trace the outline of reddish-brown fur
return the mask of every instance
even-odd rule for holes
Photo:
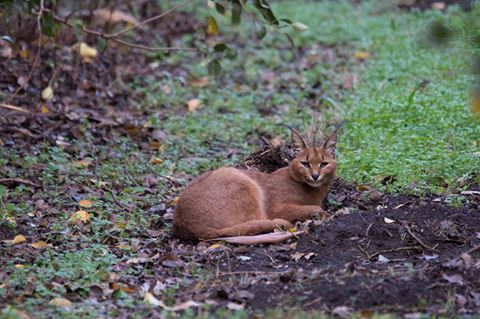
[[[335,156],[336,130],[324,140],[321,146],[308,146],[297,131],[292,130],[292,141],[300,150],[288,167],[282,168],[270,174],[225,167],[205,173],[193,180],[184,190],[179,197],[174,216],[173,229],[174,235],[182,239],[210,239],[220,237],[254,235],[272,231],[278,227],[291,228],[294,221],[302,221],[315,216],[329,216],[322,210],[322,203],[326,195],[329,185],[335,174],[336,166]]]

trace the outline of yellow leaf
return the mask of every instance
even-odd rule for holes
[[[354,54],[355,58],[362,60],[368,59],[370,57],[370,53],[365,51],[356,51]]]
[[[73,45],[72,49],[83,58],[84,62],[90,63],[97,55],[98,53],[96,49],[83,42],[81,42]]]
[[[15,264],[14,267],[18,269],[24,269],[25,267],[25,265],[21,264]]]
[[[19,51],[19,54],[21,58],[26,59],[29,57],[29,51],[25,49],[23,49]]]
[[[202,104],[200,99],[194,98],[195,99],[190,99],[187,103],[188,107],[188,110],[191,112],[193,112],[200,108],[201,108]]]
[[[362,192],[370,190],[370,187],[367,185],[358,185],[356,188],[356,189],[358,192]]]
[[[68,308],[72,306],[72,302],[67,299],[63,298],[52,298],[54,299],[50,300],[49,304],[57,307]]]
[[[474,115],[479,116],[480,116],[480,92],[475,92],[472,94],[471,105],[471,110]]]
[[[126,226],[126,222],[120,221],[119,221],[115,223],[114,226],[119,229],[124,229]]]
[[[171,204],[171,205],[175,206],[177,203],[179,199],[179,196],[177,196],[170,202]]]
[[[157,150],[161,148],[162,146],[162,144],[158,141],[150,141],[148,145],[148,149],[153,150]]]
[[[43,101],[41,104],[41,113],[45,114],[49,112],[49,110],[47,106]]]
[[[157,157],[155,157],[151,159],[150,162],[151,164],[156,165],[163,163],[163,160]]]
[[[51,86],[47,86],[42,92],[41,95],[42,99],[46,101],[52,99],[54,94],[54,92]],[[47,112],[43,112],[43,108],[42,111],[42,113],[45,113]],[[48,113],[48,108],[47,111]],[[42,105],[43,107],[43,104]]]
[[[70,221],[75,222],[79,220],[80,221],[84,223],[88,222],[90,217],[89,213],[85,211],[81,210],[74,213],[70,216]]]
[[[214,35],[218,35],[219,33],[219,28],[217,23],[215,19],[216,18],[214,18],[210,16],[207,20],[207,34]]]
[[[15,236],[13,240],[10,241],[11,244],[19,244],[25,242],[26,240],[25,236],[21,235],[16,235],[18,236]]]
[[[90,200],[86,199],[83,199],[78,202],[78,203],[80,207],[87,208],[91,208],[92,206],[92,202]]]
[[[31,245],[31,246],[37,249],[42,249],[48,247],[52,246],[51,245],[46,243],[45,241],[37,241],[39,242],[35,242],[29,245]]]
[[[288,229],[288,231],[293,233],[297,231],[297,228],[295,227],[291,227],[293,228]]]
[[[119,244],[115,247],[122,250],[132,250],[132,247],[130,245],[124,244]]]

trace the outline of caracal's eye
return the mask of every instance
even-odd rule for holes
[[[310,167],[310,163],[307,161],[302,161],[300,162],[304,167],[309,168]]]
[[[322,162],[320,165],[321,169],[322,168],[326,167],[329,163],[330,162]]]

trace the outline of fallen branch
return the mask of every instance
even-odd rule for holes
[[[274,232],[265,234],[250,236],[243,236],[225,237],[210,239],[205,241],[224,241],[229,243],[246,245],[263,244],[273,244],[280,243],[284,241],[293,237],[299,238],[297,236],[304,233],[304,231],[290,232],[286,231],[284,232]]]

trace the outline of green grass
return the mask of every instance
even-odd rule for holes
[[[1,265],[8,275],[0,285],[0,299],[13,295],[0,313],[0,317],[15,317],[15,309],[37,312],[37,317],[115,317],[121,311],[136,308],[138,317],[150,313],[139,292],[129,294],[118,292],[101,305],[107,307],[99,311],[87,296],[92,286],[123,282],[144,276],[153,281],[155,269],[162,266],[138,267],[126,264],[127,259],[138,256],[136,249],[120,251],[115,245],[132,245],[140,237],[142,245],[169,245],[163,239],[170,230],[168,221],[158,226],[160,216],[146,212],[151,206],[173,200],[187,180],[206,170],[237,163],[255,149],[260,135],[267,134],[288,139],[288,130],[276,124],[287,123],[300,128],[307,128],[312,108],[320,110],[329,124],[347,118],[348,124],[339,137],[339,177],[359,183],[368,183],[392,191],[406,191],[415,193],[457,191],[463,187],[462,179],[479,183],[480,149],[480,124],[469,112],[468,95],[473,79],[466,66],[472,49],[461,42],[447,50],[429,48],[418,42],[428,22],[441,14],[433,12],[407,14],[393,10],[381,2],[367,2],[354,9],[348,4],[337,1],[309,2],[300,5],[285,0],[273,6],[278,16],[300,21],[311,27],[307,32],[292,35],[297,45],[310,49],[317,43],[339,46],[338,53],[350,57],[358,50],[370,52],[370,57],[363,65],[353,58],[343,58],[330,65],[318,63],[301,69],[283,34],[269,34],[263,42],[252,42],[247,33],[240,37],[239,59],[222,61],[225,74],[201,88],[188,84],[192,77],[206,76],[205,61],[194,60],[188,55],[161,56],[162,61],[179,63],[188,76],[137,79],[132,85],[138,94],[136,108],[150,112],[149,121],[140,125],[161,130],[164,134],[161,150],[145,150],[128,137],[114,135],[106,145],[93,145],[89,123],[83,123],[84,140],[72,141],[74,151],[70,152],[46,143],[33,146],[29,151],[16,152],[4,147],[0,153],[0,167],[6,167],[0,178],[39,178],[45,191],[32,194],[22,184],[11,191],[0,185],[0,223],[9,225],[14,233],[21,231],[14,220],[36,214],[35,202],[42,198],[52,206],[48,232],[39,237],[56,247],[27,256],[21,255]],[[197,282],[208,286],[208,279],[202,270],[189,269],[188,277],[177,274],[179,279],[165,291],[164,299],[173,305],[176,295]],[[88,225],[73,225],[68,219],[78,208],[78,194],[93,201]],[[342,79],[337,70],[345,67],[358,75],[359,81],[353,91],[338,89]],[[74,311],[67,311],[45,306],[52,297],[68,297],[74,301]],[[465,15],[453,7],[445,16],[453,26],[464,27]],[[144,239],[144,230],[153,228],[164,230],[166,234],[156,239]],[[186,110],[187,100],[199,98],[204,106],[194,113]],[[144,182],[149,175],[158,177],[158,185],[148,190]],[[32,274],[35,278],[33,294],[27,294],[24,289]],[[79,167],[73,163],[86,157],[94,161],[87,167]],[[275,73],[272,79],[260,80],[267,70]],[[233,311],[220,310],[218,317],[233,316]],[[153,156],[164,161],[156,166],[149,162]],[[172,185],[165,177],[173,176],[181,185]],[[452,196],[452,205],[461,205],[461,198]],[[272,311],[270,317],[282,317],[282,312]],[[236,312],[238,318],[246,317],[246,312]],[[430,81],[425,87],[420,87],[423,80]],[[321,83],[317,89],[311,89],[315,82]],[[381,183],[387,179],[391,181],[386,187]],[[195,317],[193,310],[184,316]],[[297,318],[309,317],[301,312]],[[119,277],[112,281],[111,272]]]
[[[370,53],[371,57],[359,71],[361,80],[355,91],[344,104],[349,124],[344,131],[340,148],[340,177],[359,183],[371,183],[381,188],[380,181],[390,178],[388,190],[421,193],[426,191],[441,193],[448,187],[456,189],[467,179],[479,182],[478,168],[480,164],[480,122],[470,113],[469,94],[474,79],[467,66],[474,50],[459,39],[455,47],[446,50],[424,46],[421,41],[429,23],[443,14],[434,11],[409,14],[378,8],[376,3],[366,3],[357,12],[346,5],[330,3],[317,9],[311,4],[311,11],[295,5],[281,7],[280,9],[309,24],[311,30],[307,41],[346,42]],[[466,20],[471,18],[456,8],[451,8],[445,18],[451,26],[464,32],[471,30]],[[425,88],[421,88],[421,82],[429,81]],[[469,14],[479,17],[478,7],[476,12]]]

